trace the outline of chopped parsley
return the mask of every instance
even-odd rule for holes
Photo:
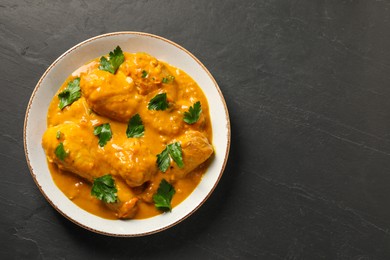
[[[115,74],[120,65],[124,62],[125,58],[123,53],[120,47],[118,45],[114,50],[114,51],[109,53],[109,58],[107,59],[106,57],[102,56],[100,60],[100,64],[99,69],[102,70],[107,71],[113,74]]]
[[[129,120],[128,125],[126,132],[127,137],[130,138],[134,137],[137,138],[142,137],[144,134],[144,126],[142,122],[141,118],[139,114],[136,114]]]
[[[145,70],[143,70],[142,73],[141,77],[144,78],[146,78],[148,76],[148,72]]]
[[[166,147],[161,153],[157,155],[157,164],[160,170],[165,173],[169,167],[171,162],[171,157],[175,162],[179,168],[183,168],[184,166],[182,155],[182,151],[181,146],[179,142],[175,142],[166,146]]]
[[[60,139],[61,135],[61,131],[58,130],[56,134],[56,139]]]
[[[164,179],[162,179],[156,194],[154,195],[153,196],[153,200],[156,208],[162,211],[171,211],[172,207],[171,205],[171,201],[175,192],[175,190],[173,186],[168,182]]]
[[[64,146],[62,142],[60,142],[58,146],[56,148],[54,152],[58,159],[60,159],[61,161],[65,161],[64,160],[68,155],[69,154],[65,151]]]
[[[94,127],[94,135],[98,136],[99,137],[99,141],[98,143],[100,147],[103,147],[112,137],[112,133],[109,122],[104,124]]]
[[[101,200],[107,203],[113,203],[118,201],[117,193],[117,189],[115,183],[115,181],[110,174],[108,174],[97,178],[95,178],[92,187],[91,191],[91,195],[92,195]]]
[[[65,107],[72,104],[73,102],[77,100],[81,97],[80,82],[80,78],[75,78],[75,79],[69,82],[68,83],[67,87],[61,92],[58,95],[59,100],[59,104],[58,105],[61,110]]]
[[[169,84],[167,83],[172,83],[174,81],[175,77],[171,75],[169,75],[167,76],[162,79],[162,83]]]
[[[167,100],[167,96],[166,93],[161,93],[152,98],[148,104],[148,109],[151,110],[165,110],[168,108],[169,104]]]
[[[201,112],[202,112],[201,105],[200,101],[198,101],[192,106],[191,106],[187,112],[184,112],[184,119],[183,117],[184,122],[189,123],[187,124],[192,124],[196,123],[199,119]]]

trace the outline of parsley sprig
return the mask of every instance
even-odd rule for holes
[[[65,151],[64,146],[62,142],[60,142],[58,146],[56,148],[54,152],[58,159],[60,159],[61,161],[65,161],[64,160],[68,155],[69,154]]]
[[[169,104],[167,100],[167,96],[166,93],[161,93],[152,98],[148,104],[148,109],[151,110],[165,110],[168,108]]]
[[[143,123],[139,114],[136,114],[129,120],[128,125],[126,132],[127,137],[130,138],[134,137],[137,138],[142,137],[144,134],[144,127]]]
[[[169,167],[171,162],[170,159],[172,158],[178,166],[179,168],[183,168],[184,166],[182,155],[182,151],[181,146],[179,142],[175,142],[166,146],[166,147],[161,153],[157,155],[157,164],[160,170],[165,173]]]
[[[200,101],[197,101],[194,105],[190,107],[188,111],[184,112],[184,119],[183,117],[184,122],[189,123],[187,124],[192,124],[196,123],[199,119],[201,112],[202,112],[201,105]]]
[[[108,174],[97,178],[95,178],[92,187],[91,191],[91,195],[92,195],[101,200],[107,203],[113,203],[118,201],[117,193],[117,189],[115,183],[115,181],[110,174]]]
[[[61,110],[65,107],[70,105],[81,97],[80,80],[80,78],[75,78],[75,79],[69,82],[68,82],[67,86],[63,91],[58,94],[59,102],[58,106]]]
[[[100,147],[101,147],[105,146],[108,141],[111,140],[112,136],[112,133],[109,122],[101,125],[94,127],[94,135],[98,136],[99,137],[99,141],[98,143]]]
[[[153,196],[153,200],[157,209],[164,211],[171,211],[172,207],[171,205],[171,201],[175,192],[175,190],[173,186],[168,182],[164,179],[162,179],[156,194],[154,195]]]
[[[125,58],[123,53],[120,47],[118,45],[114,50],[114,51],[109,53],[109,58],[107,59],[106,57],[102,56],[100,60],[100,64],[99,69],[102,70],[107,71],[113,74],[115,74],[120,65],[124,62]]]

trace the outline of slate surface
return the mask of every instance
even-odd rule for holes
[[[255,258],[260,259],[390,259],[390,83],[390,1],[293,0],[243,1],[28,1],[1,0],[0,5],[0,115],[0,207],[0,259],[124,259],[128,258],[207,259]],[[192,216],[174,228],[152,236],[128,239],[107,237],[84,230],[64,218],[49,205],[39,191],[30,175],[25,159],[23,145],[23,123],[26,106],[37,81],[49,65],[61,54],[74,45],[93,36],[114,31],[141,31],[156,34],[175,41],[195,54],[214,75],[225,97],[231,117],[232,143],[228,165],[219,185],[208,201]]]

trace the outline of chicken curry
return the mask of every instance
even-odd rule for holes
[[[212,139],[212,130],[207,99],[195,81],[183,71],[157,59],[146,53],[125,53],[118,46],[114,51],[81,67],[69,76],[53,98],[49,107],[47,117],[47,128],[42,139],[42,143],[54,182],[67,197],[80,207],[95,215],[110,219],[148,218],[170,210],[184,200],[197,186],[206,170],[213,154]]]

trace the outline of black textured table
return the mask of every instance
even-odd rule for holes
[[[100,259],[111,258],[222,259],[239,258],[276,259],[390,259],[390,1],[314,1],[310,0],[296,1],[156,1],[25,1],[1,0],[0,5],[0,111],[1,115],[0,138],[0,242],[0,259]],[[30,96],[41,75],[56,58],[72,46],[93,36],[114,31],[141,31],[159,35],[179,43],[200,59],[215,77],[225,97],[231,117],[232,139],[230,156],[224,175],[212,196],[196,213],[175,227],[158,234],[136,238],[115,238],[92,233],[74,224],[55,211],[39,192],[28,170],[23,149],[23,129],[25,110]]]

